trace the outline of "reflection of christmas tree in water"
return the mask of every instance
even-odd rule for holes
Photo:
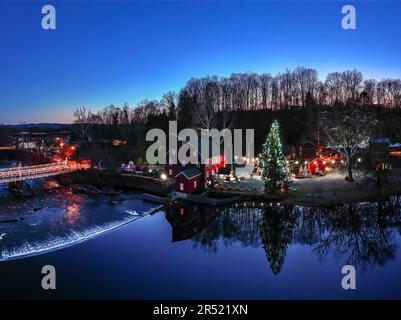
[[[352,264],[360,270],[366,270],[369,266],[383,265],[388,261],[395,258],[397,248],[397,244],[394,240],[399,234],[401,223],[401,197],[394,197],[387,201],[357,204],[348,204],[340,205],[329,208],[296,206],[296,207],[269,206],[259,207],[242,207],[224,208],[219,213],[201,232],[192,238],[195,249],[215,253],[237,243],[242,244],[234,250],[242,250],[247,247],[259,248],[262,243],[269,263],[274,274],[280,273],[284,265],[287,253],[287,249],[290,244],[296,244],[307,245],[322,263],[329,257],[334,259],[344,264]]]
[[[269,209],[265,209],[262,218],[260,229],[262,244],[271,267],[272,271],[275,275],[281,272],[283,266],[285,261],[288,246],[291,244],[296,221],[295,217],[291,209],[280,206],[278,207],[273,207]]]

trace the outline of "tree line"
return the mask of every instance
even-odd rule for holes
[[[253,73],[247,73],[233,74],[229,77],[208,76],[200,79],[191,79],[180,92],[180,101],[190,98],[200,107],[206,106],[216,111],[249,110],[268,109],[277,110],[285,108],[303,107],[314,104],[323,105],[333,105],[337,104],[352,105],[369,105],[376,104],[393,108],[401,106],[401,79],[386,79],[379,81],[372,79],[364,79],[362,73],[356,70],[329,73],[324,81],[319,81],[317,70],[303,67],[298,67],[293,70],[288,69],[274,76],[268,73],[259,74]]]
[[[130,108],[126,102],[121,108],[111,105],[93,114],[87,110],[74,113],[74,118],[77,123],[84,123],[112,125],[123,125],[145,123],[151,118],[163,115],[171,119],[177,119],[187,126],[196,124],[203,127],[212,125],[213,116],[217,112],[244,110],[255,110],[268,109],[273,111],[317,105],[323,106],[344,105],[378,105],[390,108],[401,108],[401,79],[384,79],[380,81],[373,79],[365,79],[360,71],[354,70],[329,73],[324,81],[318,80],[318,72],[312,68],[298,67],[293,70],[288,69],[274,76],[269,73],[235,73],[227,77],[210,76],[190,79],[179,93],[171,92],[164,94],[161,100],[145,100],[138,103],[135,107]],[[190,123],[188,119],[192,119]]]

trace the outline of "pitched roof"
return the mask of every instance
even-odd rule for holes
[[[197,146],[193,144],[189,141],[177,140],[180,142],[189,146],[190,149],[197,152],[201,158],[205,159],[209,159],[213,157],[218,156],[221,154],[222,150],[222,145],[221,145],[214,140],[209,138],[209,140],[205,139],[205,141],[203,141],[202,136],[203,135],[199,135],[197,139]],[[206,142],[207,140],[208,142],[208,149],[210,150],[203,150],[202,146],[202,142]]]
[[[176,177],[177,177],[182,174],[185,178],[190,179],[195,177],[201,175],[201,171],[197,168],[191,168],[184,170],[177,174]]]
[[[208,143],[209,150],[206,150],[206,153],[202,148],[202,136],[198,135],[197,139],[196,144],[194,144],[190,141],[182,140],[177,137],[177,150],[175,150],[178,156],[178,150],[184,145],[184,144],[189,148],[190,152],[196,151],[197,157],[199,156],[201,161],[213,158],[214,157],[219,156],[223,153],[222,148],[225,145],[217,143],[214,139],[209,139],[209,145]],[[168,165],[169,160],[168,155],[171,150],[167,150],[165,154],[167,163]]]

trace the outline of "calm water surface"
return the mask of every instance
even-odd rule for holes
[[[400,199],[394,198],[382,203],[365,203],[327,208],[285,207],[274,204],[254,205],[241,203],[230,208],[211,209],[175,204],[167,208],[157,210],[157,206],[143,201],[135,194],[120,194],[112,197],[104,196],[73,195],[68,188],[41,192],[44,181],[37,181],[34,186],[36,197],[16,200],[8,195],[5,185],[0,185],[0,298],[49,298],[174,299],[178,298],[263,299],[312,299],[401,298],[401,222]],[[54,265],[57,271],[57,290],[49,292],[41,289],[41,267],[46,264]],[[346,264],[355,265],[357,272],[357,290],[344,291],[341,287],[341,267]]]

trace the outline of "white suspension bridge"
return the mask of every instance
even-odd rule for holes
[[[90,167],[87,164],[71,163],[64,161],[65,162],[51,163],[41,165],[29,166],[24,166],[0,169],[0,183],[8,183],[21,181],[42,178],[47,177],[54,176],[75,171],[83,169],[87,169]]]

